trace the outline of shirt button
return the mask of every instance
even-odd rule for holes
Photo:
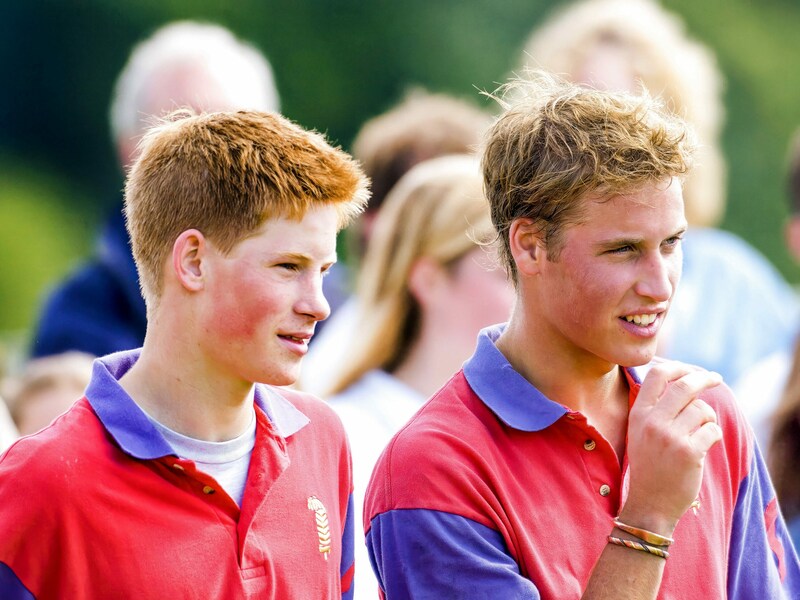
[[[583,446],[585,450],[590,451],[594,450],[596,446],[596,444],[594,440],[589,439],[585,441]]]
[[[203,493],[207,495],[212,494],[215,492],[214,488],[213,488],[210,486],[206,485],[203,489]]]
[[[608,484],[604,484],[600,486],[599,491],[600,495],[604,497],[608,496],[610,494],[611,490],[610,486],[606,485]]]
[[[180,471],[185,471],[184,467],[179,464],[175,463],[172,465],[172,469],[173,468]]]

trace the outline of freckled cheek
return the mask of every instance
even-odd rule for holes
[[[560,300],[572,316],[575,323],[586,323],[596,319],[605,319],[603,308],[616,303],[625,296],[626,286],[615,280],[612,274],[597,270],[585,270],[576,280],[567,283]]]
[[[209,317],[213,326],[221,335],[232,339],[252,337],[269,317],[274,316],[277,310],[268,291],[264,290],[264,286],[243,278],[237,280],[239,285],[226,287],[217,290],[211,306]]]

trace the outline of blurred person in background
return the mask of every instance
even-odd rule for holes
[[[634,91],[641,85],[666,101],[668,107],[692,124],[700,141],[695,167],[686,179],[684,194],[689,229],[685,237],[683,276],[664,329],[659,354],[719,372],[730,385],[735,385],[740,376],[760,359],[776,351],[790,349],[798,322],[798,301],[792,288],[762,255],[738,236],[717,228],[726,209],[725,164],[719,144],[723,117],[722,92],[723,80],[711,50],[686,35],[684,24],[677,16],[666,11],[655,0],[584,0],[563,7],[532,33],[525,47],[522,65],[547,70],[599,89]]]
[[[770,433],[767,456],[770,471],[789,531],[796,549],[800,549],[800,346],[795,351],[785,389],[777,407],[769,416]],[[771,382],[767,381],[765,385],[770,386]]]
[[[110,111],[110,127],[121,170],[126,173],[136,156],[139,139],[158,117],[179,107],[189,107],[198,112],[245,109],[278,111],[279,101],[270,64],[256,48],[238,39],[228,30],[216,25],[185,21],[166,24],[135,46],[115,85]],[[76,350],[97,356],[141,346],[146,330],[146,312],[120,204],[103,228],[94,256],[57,287],[46,300],[33,336],[31,354],[36,357]]]
[[[800,375],[797,371],[796,356],[800,350],[796,342],[793,348],[780,349],[765,357],[745,371],[735,387],[735,392],[743,411],[753,427],[757,440],[769,458],[770,450],[770,440],[775,422],[775,414],[782,397],[788,395],[794,397],[800,390],[797,379]],[[800,266],[800,127],[789,144],[788,162],[787,192],[789,204],[789,215],[784,228],[784,239],[788,251],[796,263]],[[787,406],[797,402],[792,398],[786,398],[781,409],[782,418],[788,418]],[[797,338],[797,331],[792,332]]]
[[[491,123],[491,116],[467,102],[444,94],[436,94],[416,89],[408,93],[396,106],[364,123],[352,144],[353,155],[362,165],[371,182],[371,196],[365,212],[345,233],[348,243],[349,263],[357,273],[361,257],[371,238],[375,220],[385,199],[398,180],[413,166],[423,161],[445,155],[475,152],[483,133]],[[350,298],[337,309],[332,306],[332,315],[326,323],[324,331],[316,336],[302,370],[313,376],[301,376],[301,387],[313,393],[322,394],[330,389],[333,378],[337,376],[341,345],[357,328],[355,298]],[[337,263],[328,279],[357,278],[357,275],[344,274],[348,266]]]
[[[493,230],[476,157],[451,155],[424,161],[411,168],[388,193],[376,218],[358,278],[356,331],[339,341],[337,375],[325,395],[342,420],[350,438],[354,469],[354,513],[361,515],[364,495],[374,464],[391,437],[404,425],[419,407],[460,368],[471,352],[480,328],[509,319],[514,296],[512,285],[493,254],[481,245],[493,239]],[[378,584],[371,572],[361,524],[356,527],[356,553],[359,572],[356,587],[356,598],[376,598]]]
[[[800,343],[796,343],[793,358],[779,352],[765,360],[748,375],[747,379],[751,386],[741,392],[749,394],[745,411],[757,411],[758,416],[750,415],[757,424],[757,433],[768,437],[768,463],[795,547],[800,550]],[[788,185],[791,211],[785,231],[787,245],[796,262],[800,265],[800,128],[795,133],[790,151]],[[782,397],[774,393],[777,385],[783,390]],[[775,398],[781,398],[774,411],[767,410],[775,405]],[[762,387],[761,391],[756,386],[757,380]]]
[[[765,450],[768,464],[789,530],[796,548],[800,548],[800,344],[796,343],[794,352],[782,351],[776,352],[762,360],[745,373],[735,391],[745,414],[753,426],[758,442]],[[788,192],[790,212],[784,232],[787,247],[796,262],[800,265],[800,129],[797,129],[790,145],[788,172]]]
[[[34,433],[47,426],[57,417],[65,412],[82,396],[91,376],[93,356],[82,352],[71,351],[28,361],[19,375],[6,377],[1,388],[20,435],[28,435]]]

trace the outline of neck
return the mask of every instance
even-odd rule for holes
[[[253,384],[214,375],[213,368],[204,361],[202,357],[193,355],[191,344],[181,344],[180,334],[176,333],[166,346],[158,336],[147,335],[139,361],[121,378],[120,384],[138,405],[159,423],[183,435],[205,441],[227,441],[243,433],[249,424],[253,408],[252,400]]]
[[[594,427],[599,430],[615,449],[619,458],[623,457],[627,427],[629,388],[624,374],[619,366],[596,359],[588,360],[547,344],[548,335],[537,330],[536,322],[527,322],[515,311],[506,330],[497,341],[497,346],[514,368],[548,398],[584,415]]]
[[[459,370],[472,351],[475,343],[472,338],[467,347],[457,339],[442,332],[442,327],[429,326],[424,320],[417,340],[413,344],[404,360],[392,373],[397,379],[427,398],[431,396]]]
[[[564,405],[573,410],[585,412],[595,405],[603,405],[618,394],[620,380],[624,380],[624,376],[617,365],[586,354],[577,356],[572,352],[566,351],[557,344],[547,343],[553,336],[541,331],[536,323],[515,312],[506,329],[497,342],[497,346],[515,369],[549,398]]]

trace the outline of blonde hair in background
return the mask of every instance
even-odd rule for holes
[[[368,210],[377,210],[387,195],[398,181],[412,166],[429,159],[450,154],[467,154],[475,151],[492,120],[491,115],[467,102],[444,94],[433,94],[421,89],[416,88],[409,91],[403,100],[386,112],[367,121],[361,128],[352,145],[353,155],[361,164],[372,183],[372,194]]]
[[[398,366],[415,340],[420,321],[419,308],[409,288],[409,278],[412,267],[419,258],[428,257],[446,267],[479,245],[492,239],[494,233],[489,215],[489,208],[482,191],[482,182],[477,158],[467,155],[438,157],[418,164],[402,177],[388,195],[377,217],[374,233],[368,246],[357,284],[357,297],[360,312],[358,334],[351,336],[341,354],[349,358],[328,393],[332,395],[343,391],[372,369],[382,369],[390,372]]]
[[[522,67],[541,68],[571,79],[575,78],[588,56],[602,44],[609,44],[629,55],[633,73],[652,95],[661,97],[672,111],[689,122],[695,129],[699,143],[696,155],[696,168],[688,175],[683,185],[687,221],[693,226],[717,226],[724,215],[726,200],[726,169],[720,145],[724,111],[722,96],[724,82],[713,53],[705,46],[687,36],[684,23],[679,17],[666,11],[654,0],[584,0],[559,9],[542,25],[535,29],[525,45],[522,61]]]

